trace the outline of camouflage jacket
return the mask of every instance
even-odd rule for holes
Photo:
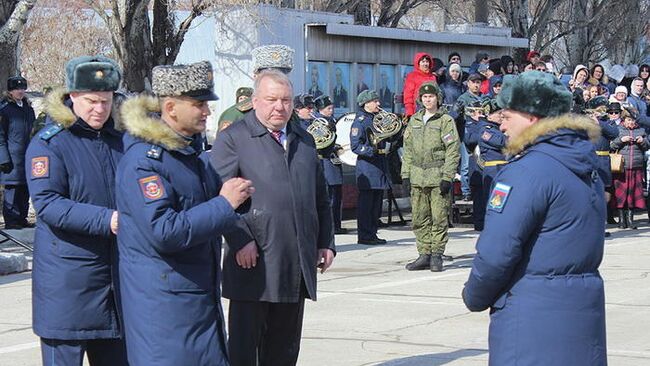
[[[445,109],[441,109],[425,123],[423,119],[425,110],[421,110],[414,114],[411,118],[404,134],[404,150],[401,174],[402,178],[408,178],[413,186],[422,187],[438,186],[441,180],[452,181],[456,172],[460,158],[459,150],[460,146],[459,138],[454,121],[447,113]]]

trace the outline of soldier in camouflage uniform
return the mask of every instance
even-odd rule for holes
[[[286,74],[290,73],[293,67],[293,60],[294,50],[288,46],[282,45],[265,45],[256,48],[251,51],[253,66],[253,79],[255,79],[258,73],[266,69],[276,69]],[[243,119],[245,114],[253,109],[251,100],[252,88],[241,88],[237,89],[237,103],[224,111],[220,117],[218,123],[218,131],[223,130],[231,124],[238,120]],[[240,90],[245,94],[245,89],[249,89],[248,98],[240,100]]]
[[[245,113],[252,109],[251,97],[253,89],[249,87],[239,87],[236,92],[236,104],[228,108],[223,112],[219,118],[218,123],[218,131],[223,130],[235,121],[243,118]]]
[[[446,112],[445,108],[440,108],[442,101],[442,93],[435,83],[425,83],[419,89],[419,100],[425,107],[411,117],[404,134],[404,151],[401,175],[404,180],[410,181],[412,210],[413,216],[412,221],[419,257],[405,266],[409,271],[428,269],[435,272],[442,271],[442,258],[448,238],[448,224],[447,217],[450,201],[449,195],[460,158],[459,150],[460,143],[454,120]]]

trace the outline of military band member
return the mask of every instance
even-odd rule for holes
[[[306,130],[312,122],[313,118],[314,102],[313,96],[309,94],[299,94],[293,98],[294,108],[295,115],[296,115],[300,121],[300,126]]]
[[[469,154],[468,159],[468,166],[469,184],[471,189],[472,209],[472,218],[475,231],[482,231],[484,223],[485,207],[482,203],[482,198],[486,189],[483,185],[483,165],[479,164],[480,160],[479,146],[480,136],[480,127],[484,112],[482,102],[474,101],[464,108],[465,112],[465,128],[464,145]]]
[[[499,126],[501,122],[501,109],[497,104],[495,99],[486,99],[483,103],[483,108],[486,116],[480,119],[479,127],[478,131],[479,163],[482,167],[482,180],[480,200],[480,204],[483,209],[480,211],[484,214],[489,194],[494,178],[503,165],[507,163],[505,155],[502,150],[506,147],[507,137],[500,131]]]
[[[33,267],[33,330],[41,339],[43,365],[82,365],[85,353],[91,365],[127,365],[119,303],[116,235],[118,228],[118,215],[116,208],[115,172],[123,153],[122,133],[115,128],[115,121],[111,113],[114,93],[119,87],[121,72],[115,61],[102,56],[83,56],[70,60],[66,65],[66,88],[51,90],[45,103],[46,125],[32,140],[27,150],[28,186],[37,215]]]
[[[429,269],[435,272],[443,271],[442,257],[448,240],[448,215],[452,183],[460,158],[459,150],[460,144],[454,121],[441,106],[443,99],[442,93],[436,83],[425,83],[420,86],[418,100],[424,107],[411,117],[404,134],[404,151],[401,174],[403,179],[409,181],[411,188],[412,222],[419,257],[415,260],[407,264],[405,268],[411,271]]]
[[[212,70],[209,62],[205,61],[190,65],[158,66],[153,69],[152,86],[155,97],[141,96],[126,102],[122,108],[127,134],[125,140],[125,157],[117,169],[117,204],[120,215],[120,231],[118,237],[124,319],[129,361],[131,365],[200,365],[229,366],[226,348],[225,323],[220,300],[221,234],[226,232],[239,221],[234,210],[249,197],[253,190],[251,182],[240,178],[232,178],[223,183],[205,155],[193,147],[192,140],[205,130],[207,116],[211,113],[206,102],[214,100]],[[161,117],[151,117],[159,112]]]
[[[346,234],[347,230],[342,228],[341,224],[342,208],[342,186],[343,182],[342,169],[342,162],[339,160],[337,152],[341,149],[340,145],[333,143],[330,147],[318,151],[320,160],[323,167],[324,174],[327,184],[335,231],[335,234]],[[314,117],[319,118],[325,118],[328,122],[329,128],[332,133],[336,134],[336,121],[333,116],[334,108],[333,102],[329,96],[320,96],[314,100],[315,110]]]
[[[390,188],[388,177],[388,166],[386,156],[390,148],[389,143],[384,141],[374,143],[373,138],[372,126],[374,117],[380,110],[379,95],[373,90],[364,90],[357,97],[357,103],[361,109],[351,126],[350,139],[352,151],[358,155],[356,166],[356,179],[359,192],[357,208],[358,243],[368,245],[386,244],[386,239],[377,238],[378,224],[381,213],[384,190]]]

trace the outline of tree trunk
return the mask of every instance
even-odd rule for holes
[[[30,13],[37,0],[4,0],[0,7],[0,91],[4,91],[6,87],[6,81],[9,77],[18,75],[19,71],[17,55],[19,37],[22,31]]]
[[[354,8],[350,9],[354,16],[355,24],[371,26],[371,7],[370,0],[360,0]]]
[[[580,28],[566,37],[567,47],[570,65],[574,67],[579,64],[584,64],[587,60],[584,54],[588,44],[588,33],[586,28]],[[571,19],[575,21],[587,21],[587,0],[574,0],[572,9],[571,10]]]
[[[0,63],[0,91],[4,91],[6,88],[6,81],[9,77],[18,75],[17,64],[16,50],[17,46],[17,39],[12,42],[0,42],[0,60],[2,60]]]
[[[486,0],[476,0],[474,1],[475,5],[475,15],[474,19],[475,23],[483,23],[487,24],[488,22],[488,13],[489,15],[488,1]]]

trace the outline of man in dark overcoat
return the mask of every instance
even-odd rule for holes
[[[210,159],[223,181],[238,176],[251,181],[256,190],[250,201],[238,210],[243,218],[232,232],[224,235],[227,241],[224,254],[223,296],[229,299],[229,349],[231,365],[295,365],[299,350],[305,297],[316,301],[316,271],[318,265],[322,272],[331,265],[335,252],[332,218],[325,181],[313,139],[291,116],[293,109],[293,89],[290,81],[284,73],[276,70],[265,70],[257,75],[252,99],[254,110],[241,121],[218,134]]]
[[[8,78],[7,85],[7,91],[0,101],[0,184],[4,185],[3,207],[2,212],[5,224],[5,229],[20,229],[26,227],[34,227],[27,220],[29,204],[29,195],[27,187],[25,172],[25,155],[35,119],[34,111],[25,95],[27,87],[27,81],[19,76]]]

